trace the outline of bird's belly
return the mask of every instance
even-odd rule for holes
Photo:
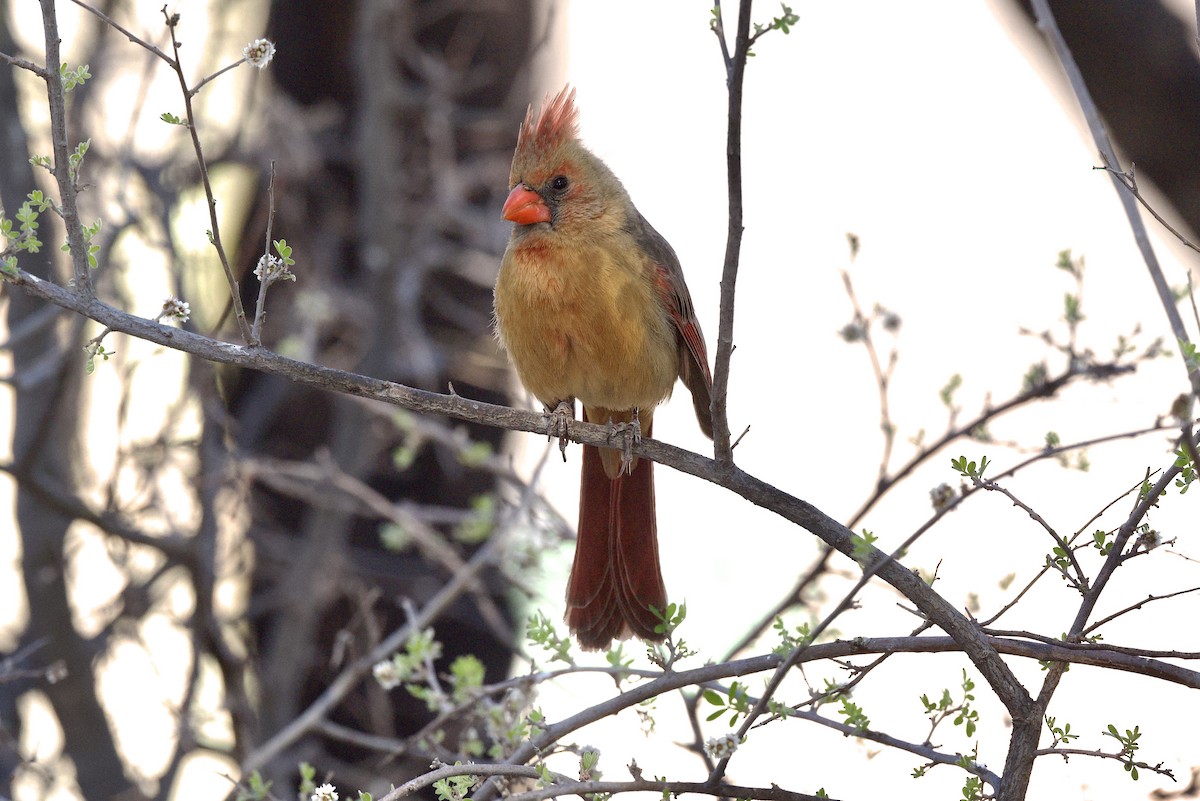
[[[586,406],[619,410],[635,408],[650,409],[669,397],[678,373],[678,351],[671,323],[651,299],[642,299],[637,291],[620,291],[608,295],[575,293],[551,282],[525,289],[511,298],[498,292],[496,306],[498,329],[524,386],[544,404],[550,405],[567,398],[577,398]]]

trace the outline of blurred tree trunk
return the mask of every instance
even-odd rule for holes
[[[528,93],[527,63],[532,35],[532,3],[423,0],[329,4],[312,0],[274,0],[266,35],[280,44],[270,74],[283,98],[268,137],[276,164],[276,232],[307,257],[299,284],[274,294],[265,338],[272,346],[307,329],[305,358],[421,387],[504,403],[508,370],[490,335],[491,288],[506,233],[499,217],[515,135]],[[315,496],[300,503],[259,488],[251,535],[258,546],[253,608],[262,695],[259,724],[264,738],[283,727],[314,699],[338,668],[329,657],[350,634],[354,656],[371,646],[371,634],[359,624],[366,588],[381,587],[384,594],[369,614],[383,632],[405,622],[396,601],[406,597],[418,608],[449,578],[443,569],[410,553],[389,553],[379,542],[378,523]],[[324,450],[331,464],[391,498],[462,509],[495,486],[491,477],[461,465],[454,455],[431,444],[419,445],[412,466],[398,470],[391,453],[406,441],[402,431],[354,399],[313,394],[266,376],[245,374],[232,397],[241,451],[302,460]],[[515,634],[509,622],[502,629],[465,599],[434,625],[449,659],[470,652],[484,661],[492,678],[506,674]],[[373,734],[401,735],[415,731],[429,716],[422,703],[367,687],[338,707],[337,720]],[[370,755],[346,744],[325,741],[318,757],[311,737],[304,748],[281,755],[268,775],[286,777],[302,757],[352,778],[355,764]],[[242,265],[248,271],[261,253],[265,208],[249,222]],[[499,449],[500,432],[476,427],[469,435]],[[494,576],[492,598],[503,608],[505,584]],[[250,276],[244,285],[249,309],[258,284]]]
[[[16,743],[21,731],[15,703],[21,694],[35,687],[45,692],[64,724],[65,752],[73,761],[79,786],[87,798],[108,798],[130,787],[96,692],[93,660],[103,648],[103,638],[92,641],[77,634],[68,597],[65,544],[67,531],[73,520],[68,501],[78,496],[73,460],[78,453],[80,382],[84,374],[81,346],[82,320],[68,318],[23,292],[11,292],[7,294],[7,327],[13,362],[15,412],[13,442],[13,468],[17,479],[16,516],[22,550],[22,571],[30,617],[19,647],[46,643],[31,655],[30,665],[59,663],[67,669],[65,677],[55,682],[27,680],[0,683],[0,723]],[[0,201],[10,218],[36,186],[28,159],[31,155],[18,104],[12,68],[5,66],[0,72]],[[21,266],[40,277],[55,280],[52,255],[58,250],[49,244],[62,236],[45,214],[42,238],[48,245],[40,254],[24,254]],[[20,757],[13,751],[0,747],[0,795],[11,796],[10,783]],[[0,2],[0,51],[17,52],[9,30],[7,3]]]
[[[1200,65],[1192,20],[1187,22],[1158,0],[1105,0],[1102,4],[1085,0],[1048,0],[1051,9],[1128,170],[1132,167],[1138,177],[1153,180],[1192,232],[1200,232]],[[1014,0],[1024,11],[1032,25],[1032,9],[1027,0]]]
[[[507,231],[499,216],[515,134],[529,92],[525,80],[533,16],[530,2],[327,2],[279,0],[271,5],[267,35],[279,43],[279,55],[267,74],[281,90],[245,116],[260,122],[267,136],[259,149],[251,136],[230,145],[209,133],[209,166],[250,158],[257,166],[276,159],[274,238],[287,238],[301,258],[299,284],[274,291],[264,338],[269,345],[315,361],[442,391],[452,382],[459,393],[494,402],[506,399],[507,367],[490,334],[491,286]],[[378,520],[321,488],[300,497],[256,485],[250,497],[250,536],[255,544],[248,661],[214,598],[221,563],[217,495],[231,482],[237,460],[266,456],[324,467],[357,479],[389,498],[430,506],[446,520],[433,525],[449,538],[475,497],[494,491],[494,478],[461,463],[452,449],[419,441],[388,415],[350,399],[315,393],[266,376],[205,369],[190,372],[191,395],[203,410],[195,482],[199,514],[196,530],[181,531],[162,548],[168,567],[184,567],[197,604],[190,621],[193,692],[199,660],[214,656],[225,683],[224,703],[233,718],[233,759],[293,720],[346,664],[404,621],[400,598],[418,607],[448,579],[445,569],[411,551],[395,553],[381,547]],[[72,520],[89,513],[80,498],[83,321],[47,309],[24,293],[8,293],[8,316],[17,396],[14,473],[30,622],[21,643],[47,642],[29,664],[63,663],[68,677],[53,685],[40,681],[56,711],[84,798],[134,794],[96,693],[95,660],[105,651],[111,626],[91,641],[77,634],[69,599],[64,541]],[[493,679],[507,673],[515,633],[505,602],[506,583],[499,575],[488,578],[486,591],[458,601],[435,623],[448,660],[468,651],[482,658]],[[375,734],[408,734],[429,717],[422,703],[369,685],[334,709],[330,719]],[[10,67],[0,68],[0,118],[5,119],[0,185],[10,218],[35,185]],[[361,787],[380,786],[370,753],[314,734],[280,756],[267,775],[289,780],[303,758]],[[161,223],[168,229],[181,192],[195,176],[169,162],[136,164],[132,170],[161,204]],[[2,796],[19,764],[17,699],[36,682],[0,682]],[[114,622],[136,624],[178,571],[128,579]],[[259,254],[267,217],[264,204],[246,222],[239,249],[247,306],[251,309],[258,286],[251,273]],[[179,743],[158,791],[166,797],[185,753],[199,749],[186,699],[179,715]],[[43,254],[22,256],[22,267],[49,278],[62,234],[43,215]],[[74,92],[72,119],[83,119],[86,103],[99,101],[90,83]],[[415,450],[412,466],[397,469],[391,453],[406,442]],[[498,450],[501,432],[477,427],[468,434]],[[123,38],[106,32],[86,41],[125,47]],[[178,286],[194,287],[182,260],[176,260]],[[6,28],[0,27],[0,49],[17,53]],[[107,54],[91,53],[97,75]],[[132,538],[155,549],[154,536]],[[117,281],[101,292],[122,295]],[[265,199],[266,172],[256,198]]]

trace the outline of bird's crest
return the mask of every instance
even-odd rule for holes
[[[578,135],[578,112],[574,104],[575,89],[567,85],[552,99],[547,96],[536,119],[533,116],[533,106],[529,106],[526,116],[518,134],[517,152],[529,154],[545,154],[567,141],[576,139]]]

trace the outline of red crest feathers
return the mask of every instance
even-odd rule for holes
[[[528,109],[525,119],[519,131],[517,146],[518,152],[531,152],[544,153],[567,141],[574,140],[578,135],[578,112],[574,104],[575,89],[567,85],[552,99],[548,97],[543,103],[538,117],[534,121],[532,104]]]

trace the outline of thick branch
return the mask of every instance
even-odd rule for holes
[[[473,401],[454,395],[441,395],[389,382],[297,361],[257,348],[248,348],[214,340],[124,313],[93,298],[86,298],[21,271],[9,280],[40,297],[93,319],[110,328],[210,360],[259,370],[322,389],[380,400],[415,411],[443,415],[502,428],[547,434],[547,418],[541,414]],[[868,565],[885,559],[877,575],[909,598],[926,617],[955,639],[975,664],[1015,720],[1029,716],[1032,702],[1025,690],[989,644],[978,627],[910,571],[875,548],[867,555]],[[661,442],[645,439],[633,452],[726,488],[804,528],[847,556],[854,558],[854,535],[850,530],[813,506],[733,467],[723,467],[715,461]],[[613,448],[607,427],[577,422],[570,431],[573,441]]]

